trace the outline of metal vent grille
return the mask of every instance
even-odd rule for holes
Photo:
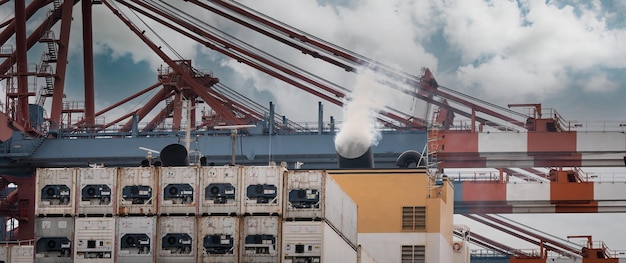
[[[402,207],[402,230],[407,231],[426,231],[426,207]]]
[[[404,263],[425,263],[425,246],[414,246],[408,245],[410,246],[402,246],[401,258],[401,262]]]

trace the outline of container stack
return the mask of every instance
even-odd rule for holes
[[[286,168],[278,166],[251,166],[249,167],[242,167],[242,177],[241,186],[242,192],[241,217],[240,222],[241,226],[240,237],[240,262],[254,262],[259,263],[280,262],[280,254],[283,205],[283,180]]]
[[[242,199],[241,194],[242,167],[238,166],[223,166],[219,167],[211,166],[199,168],[201,198],[199,207],[200,215],[198,219],[198,252],[199,262],[239,262],[240,254],[240,220]]]
[[[37,169],[36,196],[35,212],[38,217],[35,220],[35,246],[34,257],[35,261],[45,263],[68,262],[72,262],[74,245],[74,223],[76,190],[76,170],[68,168]]]
[[[282,235],[283,239],[282,252],[282,262],[286,263],[299,262],[357,262],[357,205],[339,186],[336,182],[323,171],[294,170],[286,173],[285,184],[286,202]]]
[[[177,167],[69,168],[38,168],[36,212],[36,238],[31,257],[37,262],[146,262],[356,262],[356,205],[324,171],[289,171],[279,166],[221,166],[187,166]],[[9,251],[10,256],[21,254],[28,259],[27,253]]]

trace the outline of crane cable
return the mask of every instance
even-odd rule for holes
[[[207,31],[214,35],[219,35],[229,43],[237,43],[240,48],[253,51],[257,54],[260,54],[267,58],[271,58],[273,62],[277,63],[290,69],[299,72],[316,80],[319,82],[323,82],[330,86],[348,93],[351,91],[340,85],[330,81],[308,71],[280,59],[239,39],[234,36],[216,28],[186,13],[180,9],[162,0],[158,0],[163,4],[154,3],[156,7],[167,12],[171,16],[176,17],[189,23],[197,27]],[[386,105],[386,109],[388,112],[392,112],[403,115],[408,118],[411,115]],[[183,17],[179,14],[186,14],[188,17]],[[349,101],[349,94],[347,94],[348,98]]]
[[[420,80],[420,78],[412,74],[393,68],[382,63],[346,49],[326,41],[277,20],[238,2],[233,0],[232,3],[245,10],[271,22],[293,31],[324,44],[325,45],[344,52],[354,57],[358,58],[374,65],[385,69],[399,75],[406,77],[407,79]],[[437,86],[448,91],[480,103],[511,114],[526,118],[530,117],[530,116],[493,104],[469,95],[458,92],[440,85]],[[327,52],[326,50],[322,49],[322,51]],[[347,61],[354,62],[346,59]]]

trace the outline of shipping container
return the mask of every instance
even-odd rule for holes
[[[197,248],[196,235],[196,218],[189,216],[162,216],[157,219],[158,223],[158,234],[157,239],[159,243],[157,247],[158,254],[157,255],[159,262],[174,262],[178,263],[185,262],[196,262]]]
[[[198,188],[198,168],[194,166],[186,166],[182,167],[161,167],[159,173],[160,180],[159,209],[159,214],[164,215],[195,215],[198,211],[198,194],[196,189]]]
[[[342,262],[348,262],[357,263],[357,247],[348,242],[331,226],[327,222],[321,221],[311,221],[309,222],[283,222],[282,257],[284,263],[309,262],[319,262],[323,263]]]
[[[282,202],[283,178],[286,168],[279,166],[249,166],[247,167],[242,167],[243,171],[242,186],[242,215],[282,215]]]
[[[37,184],[35,211],[36,215],[42,216],[51,215],[66,215],[73,216],[75,212],[75,169],[71,168],[41,168],[37,170],[36,184]]]
[[[156,217],[149,217],[138,216],[134,217],[117,217],[116,253],[117,263],[150,263],[155,262],[156,240],[156,228],[157,222]]]
[[[36,226],[35,229],[35,254],[36,262],[41,262],[43,263],[52,262],[56,263],[61,262],[72,262],[73,250],[75,245],[73,240],[74,234],[74,218],[68,217],[44,217],[35,219]]]
[[[240,236],[241,249],[240,262],[269,263],[280,262],[281,232],[282,218],[277,216],[248,216],[243,218],[242,231],[240,231],[241,237]]]
[[[228,216],[209,216],[205,217],[199,217],[198,222],[199,234],[197,239],[198,247],[198,252],[199,262],[206,263],[220,263],[239,262],[238,254],[239,250],[239,229],[240,217]]]
[[[241,204],[240,188],[241,172],[242,166],[223,166],[217,167],[210,166],[206,167],[201,167],[199,172],[200,178],[200,214],[205,215],[236,215],[240,214]]]
[[[125,167],[120,169],[117,194],[118,202],[117,215],[152,215],[157,212],[158,170],[154,167]]]
[[[34,246],[30,245],[25,245],[21,246],[11,246],[10,251],[10,258],[9,262],[12,263],[33,263],[35,259],[34,254],[35,249]]]
[[[357,245],[357,205],[329,175],[325,171],[317,170],[289,170],[285,176],[285,197],[286,195],[284,216],[285,220],[299,220],[306,219],[327,221],[332,226],[355,246]]]
[[[116,223],[115,218],[111,217],[104,218],[90,217],[83,218],[75,218],[74,243],[74,263],[78,263],[82,262],[87,263],[112,263],[116,260],[114,254],[115,248],[115,237]]]
[[[8,246],[0,246],[0,263],[9,263],[10,257],[10,247]]]
[[[82,215],[111,215],[115,213],[116,196],[115,193],[117,189],[117,168],[77,168],[77,186],[76,192],[78,196],[77,214]]]

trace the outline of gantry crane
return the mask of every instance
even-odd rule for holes
[[[15,191],[1,200],[14,206],[4,211],[19,220],[26,229],[32,216],[33,192],[26,189],[35,167],[82,166],[95,163],[117,166],[138,165],[146,156],[140,147],[158,149],[170,144],[180,142],[183,128],[192,131],[194,150],[202,153],[215,163],[230,163],[231,133],[214,128],[225,125],[253,124],[258,126],[241,131],[240,145],[248,146],[240,153],[240,161],[246,164],[263,164],[273,160],[305,163],[307,168],[333,168],[337,158],[332,144],[335,128],[326,128],[321,120],[313,130],[302,127],[275,113],[272,105],[267,109],[242,96],[219,81],[218,75],[195,68],[191,60],[181,57],[174,58],[151,37],[156,35],[153,29],[130,18],[126,13],[132,12],[142,19],[150,19],[201,45],[338,106],[350,100],[350,90],[260,50],[232,36],[217,32],[203,22],[180,11],[179,7],[193,8],[217,15],[346,72],[357,73],[372,71],[384,78],[386,86],[402,95],[419,99],[434,107],[432,119],[407,113],[390,106],[384,107],[377,116],[378,122],[389,130],[374,150],[377,167],[396,167],[400,155],[408,150],[428,149],[429,159],[442,174],[445,168],[466,167],[524,168],[543,167],[624,166],[626,139],[621,126],[598,133],[581,132],[584,127],[566,121],[555,111],[534,104],[499,106],[466,95],[440,85],[428,68],[417,74],[407,73],[350,51],[283,24],[234,1],[211,0],[201,1],[191,0],[174,4],[163,1],[117,0],[89,1],[33,0],[26,6],[26,0],[15,0],[15,17],[2,24],[0,77],[7,88],[6,106],[0,116],[0,171],[4,181],[17,183],[23,191]],[[157,82],[131,96],[96,112],[93,58],[93,29],[92,9],[94,5],[109,10],[167,65],[158,69]],[[545,198],[544,192],[536,198],[543,198],[535,208],[523,206],[526,199],[515,201],[506,197],[510,187],[501,175],[500,184],[484,184],[463,181],[456,199],[460,213],[484,213],[471,205],[488,202],[492,211],[503,212],[538,211],[555,212],[544,207],[559,207],[558,199]],[[71,26],[74,7],[81,4],[83,34],[84,102],[73,103],[63,98]],[[151,91],[158,91],[141,108],[102,123],[95,121],[115,108]],[[40,63],[34,67],[29,66],[26,53],[38,42],[48,47]],[[46,18],[28,35],[25,23],[40,10],[48,10]],[[550,189],[574,187],[569,181],[553,180],[537,191],[559,192]],[[490,200],[464,196],[473,188],[494,193]],[[195,119],[197,103],[204,103],[211,109],[199,121]],[[586,212],[601,212],[605,209],[592,209],[585,205],[565,207]],[[604,199],[593,194],[582,199],[599,205]],[[52,98],[48,118],[42,118],[47,98]],[[610,203],[605,211],[626,211],[626,208]],[[44,79],[46,83],[37,89],[32,88],[33,79]],[[532,109],[532,113],[521,113],[510,108],[522,106]],[[626,200],[624,196],[616,194],[605,201]],[[140,127],[140,121],[148,117],[153,114],[147,125]],[[172,127],[167,130],[157,129],[166,122]],[[60,22],[59,33],[53,33],[52,27]],[[27,231],[20,231],[21,238],[33,235]],[[585,182],[583,187],[594,188],[593,182]],[[14,50],[8,42],[13,35],[15,43]],[[466,125],[456,125],[458,116]]]

